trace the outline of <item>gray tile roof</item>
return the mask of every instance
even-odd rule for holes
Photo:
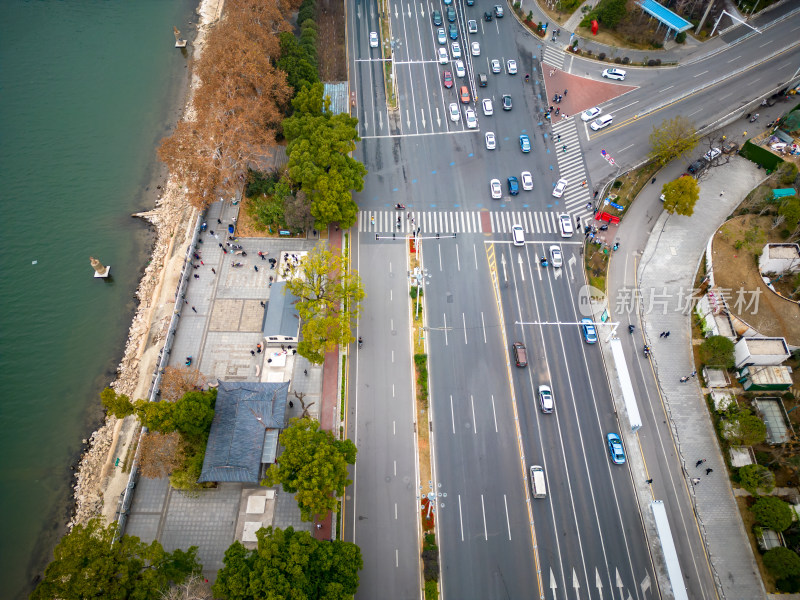
[[[300,299],[287,290],[284,281],[280,281],[273,284],[266,312],[263,331],[265,336],[278,336],[299,338],[299,316],[295,304]]]
[[[266,382],[232,382],[220,381],[213,420],[199,482],[235,482],[258,483],[261,471],[262,456],[276,456],[278,436],[269,432],[276,432],[285,426],[285,412],[289,382],[272,383]],[[267,441],[276,448],[264,448]]]

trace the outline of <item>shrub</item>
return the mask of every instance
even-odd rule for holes
[[[439,595],[438,592],[438,586],[436,581],[425,581],[425,600],[438,600]]]
[[[662,62],[661,59],[656,59],[656,65],[659,66],[663,63]]]
[[[784,547],[776,547],[766,552],[763,556],[763,562],[766,568],[777,578],[781,578],[794,577],[800,575],[800,557],[795,552]]]
[[[778,591],[782,593],[792,594],[800,592],[800,580],[796,577],[790,577],[777,580],[775,584]]]
[[[798,167],[794,164],[790,162],[785,162],[778,167],[776,175],[779,179],[780,185],[790,186],[795,183],[798,173]]]
[[[626,65],[630,63],[630,61],[629,57],[624,57],[622,60],[622,64],[624,64]]]
[[[651,66],[651,67],[656,65],[656,60],[654,59],[649,59],[647,62],[647,66]]]
[[[758,499],[750,509],[758,523],[767,528],[780,532],[784,531],[791,525],[793,516],[789,504],[778,498],[773,496],[767,496]]]
[[[617,64],[621,64],[622,61],[620,57],[615,57],[614,59],[614,63]]]
[[[708,337],[701,345],[699,351],[699,355],[702,362],[707,365],[718,366],[728,369],[734,367],[734,345],[732,341],[726,337],[717,335]]]
[[[424,570],[424,581],[438,581],[439,577],[438,550],[423,550],[422,555]]]
[[[681,44],[685,43],[685,41],[687,36],[686,31],[678,33],[675,37],[675,39],[676,43]]]
[[[598,54],[598,59],[601,60],[605,60],[606,56],[606,53],[604,52],[602,52]]]

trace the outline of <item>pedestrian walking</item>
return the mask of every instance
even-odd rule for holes
[[[195,307],[196,306],[191,306],[191,308],[193,311],[193,312],[197,313],[197,311]]]
[[[699,477],[695,477],[691,479],[692,484],[696,485],[699,484],[700,480],[700,478]]]
[[[318,530],[322,528],[322,525],[318,523],[317,522],[316,527]]]
[[[742,137],[746,137],[747,135],[747,131],[745,130],[742,135],[744,136]]]
[[[665,338],[668,338],[670,334],[670,331],[666,331],[665,334]]]
[[[701,459],[697,461],[695,466],[698,467],[704,463],[705,463],[707,459]]]
[[[568,91],[569,90],[565,89],[563,95],[566,96]]]
[[[255,264],[254,267],[254,269],[257,273],[259,269],[258,268]]]
[[[215,268],[212,267],[211,269],[213,274],[216,274]]]
[[[665,334],[666,333],[662,331],[659,336],[661,338],[663,338]]]
[[[706,471],[706,475],[712,474],[713,470],[712,468],[707,468]]]
[[[308,376],[308,372],[307,369],[304,369],[304,375],[307,376]]]
[[[260,301],[260,303],[261,307],[265,307],[265,305],[264,301]]]
[[[217,222],[218,224],[222,224],[222,222],[218,217]]]
[[[255,352],[254,350],[250,350],[251,355],[254,356],[255,356]]]
[[[197,279],[199,279],[199,275],[198,274],[194,274],[194,278]]]
[[[719,195],[720,195],[721,198],[724,194],[724,192],[725,191],[721,190]]]
[[[221,243],[218,244],[220,248],[223,248],[223,244]]]
[[[693,378],[696,377],[697,373],[697,371],[695,370],[691,373],[691,377]]]
[[[289,403],[289,407],[292,408],[293,408],[294,404],[293,405],[293,401],[290,400]]]

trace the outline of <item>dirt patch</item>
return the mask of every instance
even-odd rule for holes
[[[323,82],[347,81],[347,74],[345,28],[345,10],[343,2],[334,0],[318,0],[316,17],[319,34],[317,45],[319,76]]]
[[[762,335],[773,337],[785,337],[790,347],[800,344],[800,307],[795,303],[782,298],[773,292],[764,284],[757,266],[757,255],[767,242],[783,242],[778,229],[771,229],[771,218],[753,215],[746,215],[728,220],[715,236],[712,245],[714,276],[718,291],[725,295],[730,313],[748,323]]]

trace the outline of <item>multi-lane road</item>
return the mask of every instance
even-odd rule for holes
[[[430,280],[425,289],[431,401],[432,443],[442,590],[445,598],[659,598],[660,594],[636,496],[645,476],[610,461],[604,435],[620,430],[598,346],[586,343],[580,332],[579,290],[583,284],[579,237],[561,238],[556,215],[564,212],[575,222],[589,215],[593,184],[615,173],[598,151],[607,145],[623,167],[640,162],[652,126],[676,114],[689,114],[699,125],[713,123],[792,75],[787,64],[798,64],[797,43],[781,47],[774,39],[797,39],[788,20],[773,25],[770,52],[752,37],[725,51],[674,69],[630,70],[626,83],[636,87],[602,106],[616,116],[613,126],[595,133],[574,117],[552,126],[540,117],[548,103],[543,91],[541,59],[587,79],[600,79],[597,64],[557,53],[528,36],[510,14],[484,22],[487,3],[453,2],[466,76],[456,76],[450,39],[439,45],[431,11],[438,10],[449,27],[443,2],[387,2],[392,25],[393,76],[397,91],[397,111],[386,108],[381,50],[369,46],[369,33],[378,30],[378,4],[360,0],[348,5],[348,54],[360,134],[359,157],[370,170],[358,202],[362,210],[354,239],[354,260],[368,291],[358,332],[366,343],[349,365],[348,433],[360,450],[343,517],[345,537],[360,544],[365,560],[358,597],[418,598],[422,576],[419,560],[418,503],[429,482],[417,486],[414,426],[427,427],[429,414],[414,415],[405,237],[419,227],[423,261]],[[676,487],[668,499],[685,519],[674,531],[691,598],[716,598],[717,594],[697,528],[691,529],[691,508],[684,491]],[[549,490],[545,498],[532,498],[527,470],[532,463],[544,466]],[[531,171],[535,188],[510,196],[506,178]],[[479,127],[469,130],[458,94],[462,84],[468,88]],[[552,387],[556,410],[546,415],[537,408],[536,392],[541,383]],[[540,268],[539,259],[553,243],[565,254],[563,268]],[[681,471],[665,428],[660,469]],[[530,357],[527,369],[514,367],[510,343],[525,342]],[[524,227],[527,243],[522,248],[511,245],[510,227],[517,223]],[[503,198],[492,201],[488,182],[495,177],[503,183]],[[563,199],[550,194],[560,176],[570,181]],[[736,75],[705,88],[709,73]],[[488,117],[480,108],[482,98],[492,98],[495,113]],[[486,149],[485,132],[494,131],[499,147]],[[520,152],[519,135],[531,138],[531,153]],[[648,427],[662,427],[657,414],[646,413]],[[443,87],[443,71],[454,74],[453,89]],[[503,94],[512,96],[512,111],[500,109]],[[449,63],[441,65],[436,52],[447,47]],[[467,20],[477,21],[478,34],[467,34]],[[448,116],[451,102],[460,108],[457,121]],[[488,86],[477,86],[477,73],[487,73]],[[517,61],[518,74],[508,74],[507,60]],[[493,58],[503,66],[499,74],[490,72]],[[410,215],[393,210],[396,203],[406,204]],[[480,43],[480,55],[469,53],[472,41]],[[436,239],[436,233],[458,233],[456,238]]]

